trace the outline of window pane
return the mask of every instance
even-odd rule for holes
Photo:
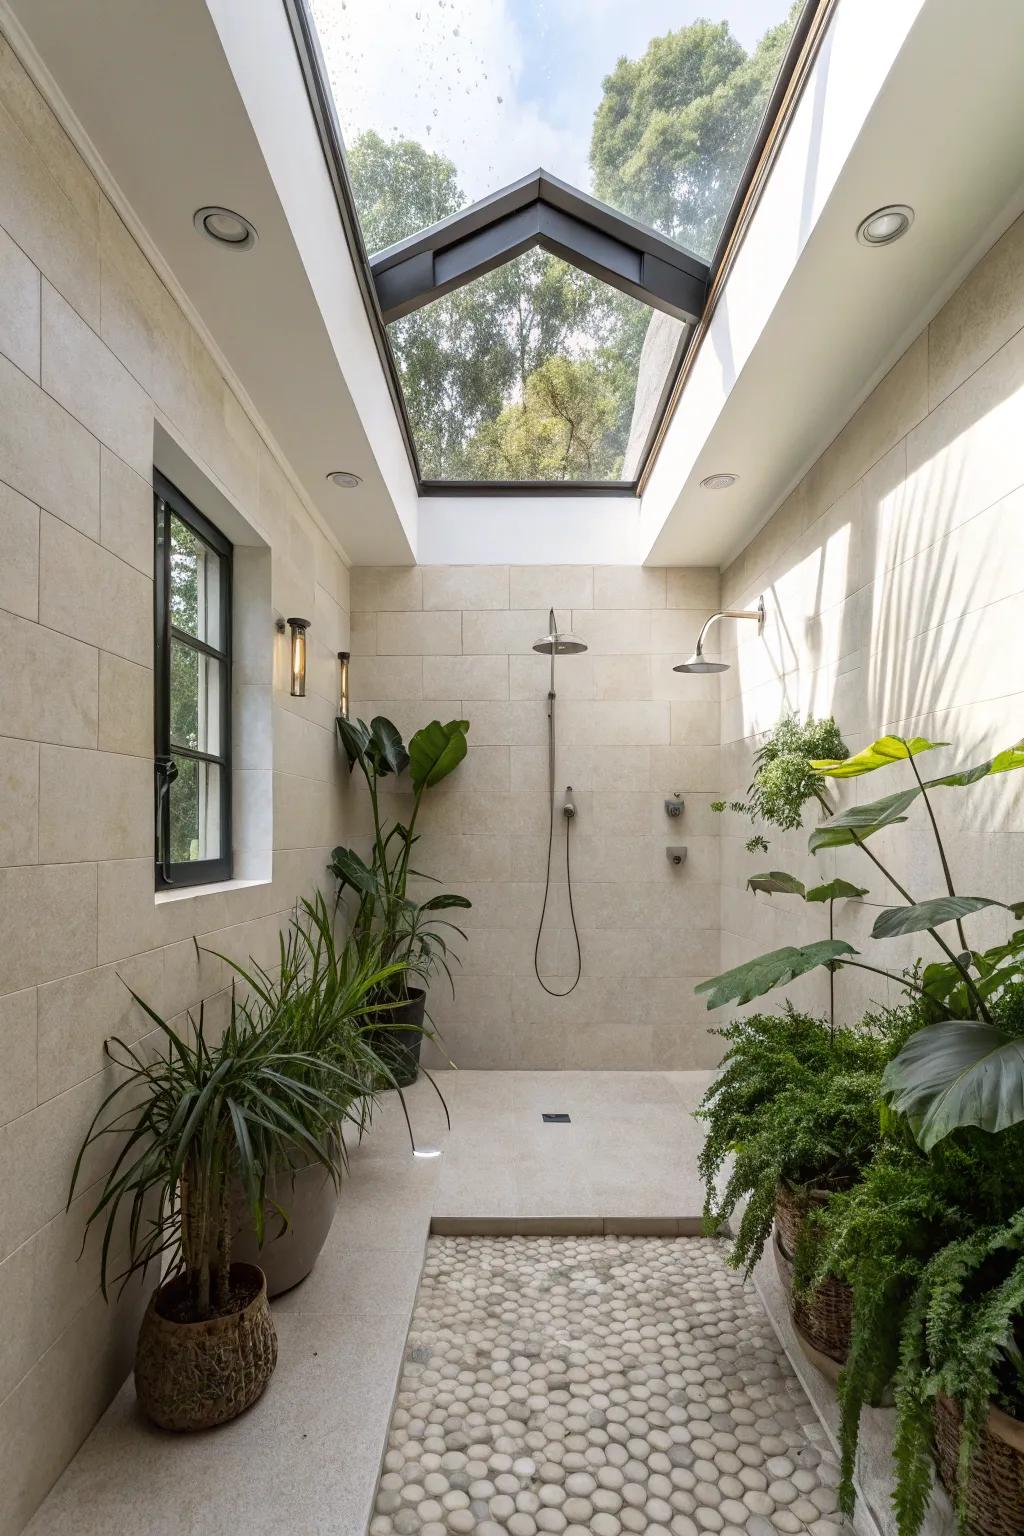
[[[422,472],[426,479],[540,481],[620,481],[634,478],[665,384],[685,332],[684,323],[649,308],[546,252],[535,249],[393,324],[389,330],[404,389]]]
[[[219,649],[225,648],[220,609],[221,576],[220,571],[220,557],[181,519],[171,514],[170,589],[171,622],[173,626],[198,638]]]
[[[213,659],[172,637],[170,664],[170,735],[173,744],[213,754],[220,754],[221,691],[223,684],[223,663]]]
[[[220,766],[174,755],[179,774],[170,786],[170,858],[172,863],[186,863],[218,858],[222,855],[220,816]]]
[[[701,6],[639,0],[589,7],[580,0],[521,0],[501,6],[474,0],[392,0],[383,26],[380,0],[312,0],[312,8],[344,139],[363,235],[371,253],[400,240],[540,168],[663,232],[707,260],[714,250],[802,6],[792,0],[713,0]]]

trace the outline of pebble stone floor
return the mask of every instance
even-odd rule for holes
[[[836,1536],[847,1527],[836,1512],[837,1461],[754,1292],[725,1264],[723,1246],[713,1239],[633,1237],[468,1237],[430,1238],[370,1530],[371,1536],[488,1536],[563,1533],[567,1536],[670,1536],[774,1536],[774,1532]]]

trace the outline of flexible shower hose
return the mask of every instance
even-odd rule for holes
[[[539,963],[539,951],[544,925],[550,890],[553,835],[555,816],[555,694],[551,691],[549,698],[548,731],[549,827],[544,898],[535,942],[534,961],[535,974],[540,985],[552,997],[566,997],[575,989],[581,978],[582,963],[580,940],[574,910],[571,877],[570,846],[571,816],[566,818],[566,875],[569,907],[577,954],[576,977],[565,991],[559,991],[547,985],[540,974]]]

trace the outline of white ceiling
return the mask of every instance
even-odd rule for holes
[[[559,505],[580,562],[725,563],[766,518],[965,271],[1018,209],[1022,195],[1024,6],[1014,0],[843,0],[800,109],[807,130],[787,138],[640,508],[633,500],[571,505],[548,499],[525,540],[522,500],[418,501],[338,218],[280,0],[6,0],[152,243],[242,384],[304,488],[355,563],[488,559],[543,563],[564,552]],[[259,244],[244,256],[223,252],[194,233],[192,212],[209,202],[238,207],[259,229]],[[864,250],[853,237],[862,214],[889,201],[909,202],[918,212],[911,234],[889,250]],[[738,486],[710,502],[697,481],[719,468],[740,472]],[[802,184],[808,218],[790,218],[769,242],[794,178]],[[365,478],[359,492],[343,494],[324,483],[332,468],[352,468]],[[829,124],[852,122],[857,130],[841,148]]]

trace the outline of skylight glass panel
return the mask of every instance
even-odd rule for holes
[[[713,256],[800,11],[803,0],[550,0],[379,0],[310,0],[342,132],[364,240],[371,255],[540,168],[674,239],[706,261]]]
[[[500,482],[617,482],[634,478],[682,334],[683,323],[613,289],[554,256],[536,248],[391,324],[389,330],[424,479]]]

